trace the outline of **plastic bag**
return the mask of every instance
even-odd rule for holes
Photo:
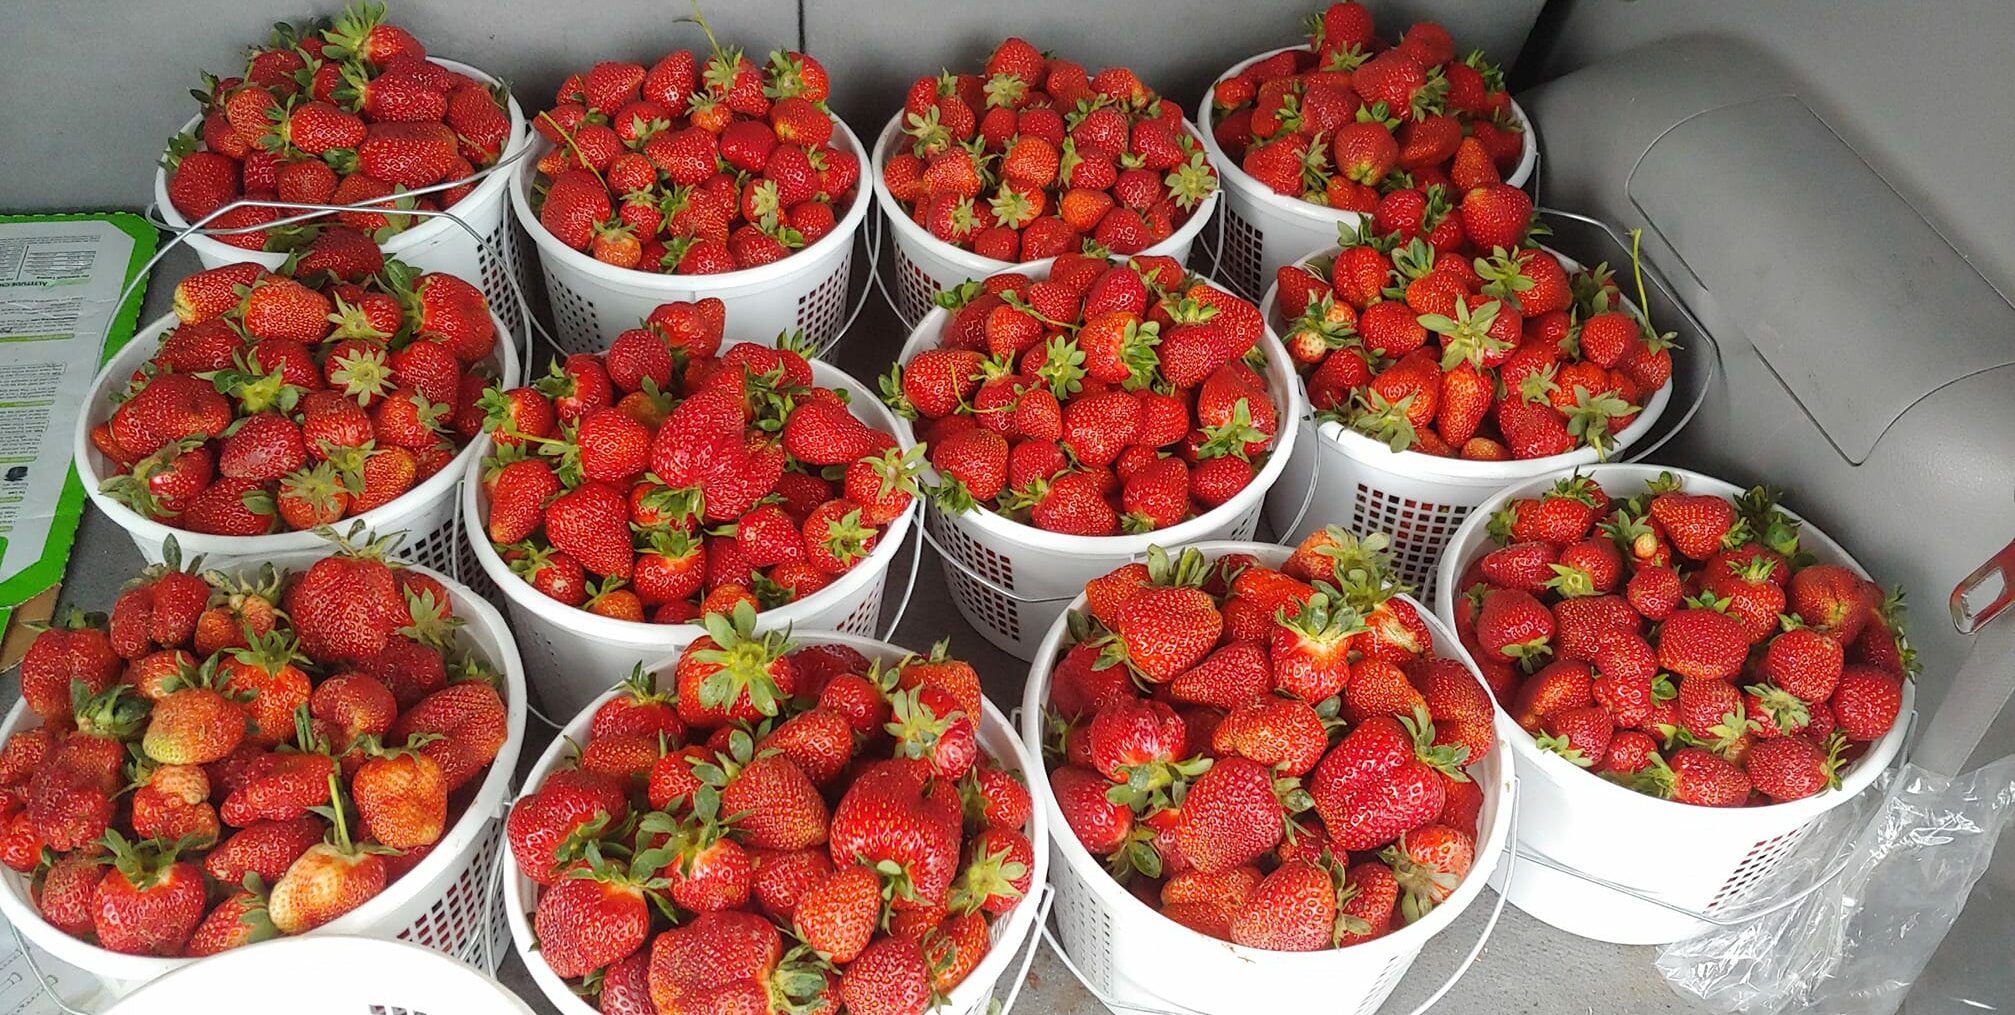
[[[1856,835],[1830,851],[1841,871],[1796,902],[1740,924],[1722,927],[1660,949],[1655,963],[1675,989],[1717,1011],[1759,1013],[1811,1011],[1840,1015],[1889,1015],[1900,1008],[1907,993],[1953,925],[1974,886],[1989,865],[1998,836],[2015,807],[2015,755],[1951,778],[1904,764]]]

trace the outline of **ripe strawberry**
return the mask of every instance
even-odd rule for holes
[[[194,864],[177,859],[178,846],[151,840],[133,844],[115,832],[108,833],[104,844],[112,853],[112,870],[106,874],[94,897],[92,925],[100,946],[115,952],[136,955],[172,956],[180,953],[203,917],[205,899],[202,873]]]
[[[1650,760],[1650,767],[1636,774],[1639,790],[1671,800],[1703,806],[1741,806],[1747,803],[1752,788],[1750,780],[1743,770],[1705,749],[1689,747],[1676,751],[1669,760],[1654,756]]]
[[[1902,698],[1902,680],[1895,675],[1868,666],[1851,665],[1844,667],[1830,702],[1839,729],[1850,741],[1865,742],[1881,739],[1893,727],[1900,711]]]
[[[439,737],[420,744],[418,749],[436,762],[451,794],[481,774],[502,748],[507,734],[507,710],[497,691],[483,679],[462,679],[427,695],[398,717],[388,732],[390,742],[410,744],[416,734],[435,734]]]
[[[1339,940],[1338,915],[1338,890],[1330,870],[1300,861],[1286,862],[1265,878],[1239,906],[1228,928],[1232,942],[1248,947],[1282,951],[1313,951],[1337,946]]]
[[[956,871],[962,812],[955,787],[931,780],[924,763],[903,759],[880,763],[861,773],[843,795],[833,813],[830,831],[830,850],[837,864],[850,861],[893,865],[906,879],[912,894],[898,892],[895,904],[902,909],[946,900]]]
[[[72,608],[60,613],[49,628],[37,634],[21,661],[21,696],[43,723],[57,728],[69,724],[73,705],[73,687],[80,682],[87,697],[102,693],[118,679],[123,664],[102,625],[104,621]]]
[[[1659,665],[1685,678],[1705,680],[1723,680],[1731,678],[1739,672],[1746,658],[1749,641],[1741,623],[1734,618],[1711,609],[1691,608],[1675,612],[1661,627],[1658,649]]]

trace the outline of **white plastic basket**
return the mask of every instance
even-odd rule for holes
[[[350,934],[399,939],[429,948],[481,969],[494,970],[505,951],[507,929],[501,907],[490,905],[493,871],[502,854],[502,822],[519,751],[524,741],[525,691],[524,672],[516,646],[498,611],[470,590],[434,568],[415,565],[415,569],[441,580],[449,592],[454,614],[465,622],[457,628],[457,645],[488,660],[501,676],[500,694],[507,706],[507,739],[463,809],[425,859],[374,898],[305,936],[313,938]],[[120,996],[196,960],[184,958],[162,958],[115,953],[54,928],[40,916],[25,876],[8,869],[0,873],[0,914],[33,945],[61,961],[99,977],[110,994]],[[40,721],[19,701],[0,725],[0,743]],[[304,569],[327,552],[266,554],[260,559],[284,570]],[[242,561],[235,569],[246,577],[255,564]]]
[[[1354,226],[1362,216],[1355,212],[1333,210],[1277,193],[1245,173],[1237,161],[1229,158],[1214,137],[1212,91],[1208,90],[1198,106],[1197,121],[1212,164],[1217,166],[1227,196],[1222,228],[1219,275],[1253,299],[1271,285],[1277,269],[1336,243],[1340,225],[1347,222]],[[1530,178],[1539,158],[1536,133],[1522,109],[1513,101],[1512,110],[1524,128],[1521,160],[1503,182],[1522,187]],[[1239,63],[1212,80],[1222,80],[1279,53],[1306,50],[1306,45],[1271,50]]]
[[[192,963],[154,982],[109,1009],[104,1015],[265,1015],[279,1007],[294,1015],[532,1015],[531,1008],[493,979],[421,947],[366,937],[328,936],[272,940]]]
[[[74,455],[80,480],[93,503],[127,533],[148,563],[161,562],[163,542],[172,534],[186,559],[201,553],[211,565],[224,566],[243,561],[260,562],[281,554],[326,551],[328,543],[311,531],[296,531],[249,537],[212,535],[186,531],[143,516],[98,489],[102,481],[116,474],[116,467],[91,443],[91,429],[110,418],[116,406],[110,399],[157,350],[162,337],[180,322],[169,313],[134,336],[93,380],[75,435]],[[479,437],[461,450],[454,461],[391,502],[338,523],[345,531],[358,520],[374,533],[407,532],[399,553],[402,558],[452,575],[457,573],[456,488],[468,462],[473,462],[486,442]],[[484,365],[508,388],[520,382],[516,344],[501,318],[492,312],[499,333],[495,349]]]
[[[981,962],[953,991],[936,1015],[984,1015],[996,989],[1011,965],[1018,968],[999,1013],[1007,1015],[1034,956],[1034,932],[1047,913],[1048,826],[1052,819],[1042,808],[1033,808],[1027,834],[1035,855],[1030,892],[1004,917],[995,919],[990,930],[991,947]],[[541,887],[519,874],[506,842],[507,876],[503,904],[518,952],[533,979],[561,1015],[596,1015],[595,1010],[537,955],[532,919]],[[990,701],[983,701],[985,714],[978,730],[981,747],[997,762],[1031,786],[1042,780],[1040,771],[1006,719]],[[524,781],[526,794],[534,791],[588,739],[594,710],[619,692],[610,689],[581,710],[544,752]],[[800,645],[835,644],[847,646],[884,665],[898,661],[906,650],[871,638],[821,632],[792,639]],[[656,679],[667,682],[677,659],[663,659],[649,668]],[[594,675],[612,683],[627,670],[602,669]]]
[[[543,707],[555,714],[571,714],[608,688],[611,674],[627,673],[635,664],[671,655],[706,632],[697,624],[654,624],[603,617],[549,598],[510,571],[487,538],[488,503],[480,481],[491,443],[485,439],[482,451],[467,462],[460,494],[463,513],[468,520],[465,545],[477,565],[467,571],[484,574],[503,594]],[[915,503],[909,510],[884,527],[869,557],[810,596],[758,614],[758,630],[836,631],[870,637],[877,636],[889,570],[915,523]],[[876,393],[835,367],[814,359],[811,364],[817,385],[847,392],[855,413],[872,428],[900,435],[895,418],[880,402]]]
[[[464,198],[446,210],[397,234],[381,245],[385,254],[426,271],[450,273],[479,285],[494,310],[516,330],[522,323],[516,291],[517,280],[522,278],[518,243],[505,212],[513,159],[521,160],[528,132],[526,122],[514,95],[506,95],[505,104],[512,128],[498,162]],[[248,250],[196,232],[185,238],[206,269],[249,260],[275,269],[288,257],[286,253]],[[174,232],[186,231],[191,225],[168,198],[166,169],[156,168],[154,204],[162,220]],[[432,56],[430,62],[494,86],[499,80],[473,67]],[[183,124],[183,132],[199,131],[203,119],[200,115]],[[283,218],[295,213],[282,209]]]
[[[1049,532],[978,507],[953,516],[932,505],[925,507],[925,535],[938,551],[953,600],[968,623],[999,648],[1023,660],[1034,658],[1047,631],[1086,582],[1142,555],[1150,545],[1168,546],[1217,539],[1249,539],[1255,532],[1266,492],[1284,473],[1296,443],[1298,428],[1292,422],[1304,413],[1300,384],[1280,342],[1261,340],[1266,357],[1265,379],[1280,419],[1275,442],[1251,483],[1228,502],[1174,526],[1147,533],[1092,537]],[[938,343],[947,310],[933,309],[913,331],[898,360],[905,363]],[[894,431],[906,450],[919,442],[913,422],[897,417]],[[921,474],[935,482],[936,472],[926,464]]]
[[[811,347],[822,349],[838,338],[848,321],[848,290],[855,238],[871,204],[870,189],[863,180],[830,234],[772,264],[713,275],[672,275],[613,267],[563,244],[544,227],[528,203],[539,161],[553,146],[541,135],[534,135],[530,151],[515,169],[509,190],[513,211],[538,251],[554,321],[556,345],[569,354],[605,351],[622,331],[637,327],[650,311],[663,303],[718,298],[726,305],[726,344],[746,341],[773,345],[781,334],[802,330]],[[862,159],[862,174],[867,173],[861,143],[845,122],[835,116],[832,146]]]
[[[1577,935],[1620,944],[1661,944],[1691,936],[1713,923],[1753,918],[1756,905],[1788,901],[1773,874],[1826,813],[1848,803],[1872,784],[1901,750],[1914,706],[1914,684],[1907,680],[1897,724],[1843,775],[1841,789],[1790,802],[1743,808],[1709,808],[1665,801],[1612,784],[1543,749],[1500,708],[1497,714],[1498,736],[1509,745],[1524,782],[1526,813],[1518,845],[1528,861],[1508,895],[1513,904],[1541,920]],[[1592,478],[1616,497],[1634,496],[1663,471],[1679,477],[1685,491],[1733,498],[1743,490],[1723,481],[1677,468],[1636,464],[1603,464],[1538,476],[1508,488],[1482,503],[1455,535],[1441,561],[1435,610],[1443,623],[1454,626],[1456,585],[1467,566],[1494,546],[1486,532],[1489,516],[1515,498],[1535,496],[1575,471]],[[1822,562],[1840,564],[1867,575],[1843,548],[1807,522],[1800,530],[1800,547]]]
[[[873,186],[893,239],[893,265],[895,276],[894,308],[905,325],[913,326],[936,308],[935,294],[968,281],[1011,270],[1027,270],[1046,261],[1018,263],[989,258],[939,240],[910,218],[905,208],[887,189],[883,168],[902,137],[903,115],[900,111],[887,122],[876,143],[872,168]],[[1168,256],[1187,264],[1193,243],[1219,204],[1221,186],[1200,203],[1189,218],[1170,237],[1139,252],[1143,256]],[[1221,165],[1213,154],[1212,165]]]
[[[1311,415],[1298,418],[1297,428],[1305,432],[1283,477],[1269,493],[1266,509],[1269,523],[1284,542],[1296,543],[1327,523],[1355,531],[1388,533],[1395,571],[1425,599],[1432,599],[1444,546],[1477,505],[1507,485],[1538,475],[1598,462],[1595,450],[1586,446],[1564,454],[1524,460],[1480,461],[1442,457],[1415,451],[1395,453],[1386,444],[1333,421],[1317,424]],[[1615,435],[1611,456],[1620,456],[1655,427],[1671,401],[1672,381],[1654,392],[1634,421]],[[1278,346],[1285,324],[1277,310],[1278,286],[1269,284],[1260,305],[1271,345]],[[1568,272],[1581,269],[1578,261],[1551,250]],[[1297,265],[1338,251],[1333,245],[1295,261]],[[1627,299],[1624,308],[1638,312]]]
[[[1160,915],[1108,874],[1101,859],[1089,853],[1069,830],[1045,778],[1031,779],[1031,789],[1057,831],[1051,838],[1054,908],[1060,941],[1053,941],[1088,987],[1114,1010],[1232,1015],[1248,1012],[1332,1012],[1341,1015],[1371,1015],[1379,1010],[1429,940],[1451,925],[1478,896],[1513,839],[1516,784],[1510,758],[1500,739],[1489,754],[1471,764],[1469,772],[1484,792],[1472,868],[1452,894],[1420,920],[1374,940],[1342,948],[1310,952],[1281,952],[1248,948],[1202,935]],[[1048,631],[1032,663],[1021,706],[1020,726],[1025,748],[1039,757],[1053,661],[1063,652],[1068,625],[1061,617]],[[1237,541],[1214,541],[1192,544],[1208,557],[1247,552],[1269,566],[1281,566],[1292,552],[1285,546]],[[1420,607],[1438,654],[1475,668],[1450,629]],[[1420,1011],[1439,999],[1482,949],[1495,925],[1495,912],[1468,956]],[[1070,606],[1083,608],[1082,594]]]

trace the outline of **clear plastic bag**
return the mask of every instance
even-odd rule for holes
[[[1904,998],[1946,936],[1991,859],[1997,838],[2015,807],[2015,755],[1951,778],[1906,763],[1871,806],[1858,808],[1859,832],[1809,838],[1838,844],[1803,857],[1824,882],[1791,905],[1660,948],[1655,964],[1676,989],[1716,1011],[1758,1013],[1809,1011],[1841,1015],[1890,1015],[1902,1006]]]

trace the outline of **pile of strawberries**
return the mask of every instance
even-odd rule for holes
[[[825,104],[829,88],[826,70],[809,55],[778,50],[760,68],[736,48],[723,48],[707,28],[711,51],[702,59],[689,50],[674,50],[652,65],[607,61],[563,81],[552,109],[536,117],[533,126],[555,146],[539,162],[532,202],[542,224],[558,241],[610,265],[657,273],[712,274],[751,268],[777,261],[829,234],[856,194],[861,164],[854,152],[834,147],[835,122]]]
[[[1623,300],[1606,265],[1568,272],[1558,256],[1536,245],[1532,201],[1521,189],[1492,182],[1455,196],[1440,184],[1391,190],[1358,228],[1344,233],[1340,250],[1276,272],[1277,318],[1271,323],[1305,377],[1308,399],[1319,421],[1335,421],[1399,450],[1485,461],[1547,457],[1589,446],[1604,458],[1649,398],[1672,379],[1672,335],[1658,333]]]
[[[202,88],[192,92],[202,105],[200,132],[175,136],[164,159],[169,200],[185,219],[195,221],[240,198],[358,207],[334,219],[381,241],[426,219],[401,212],[451,208],[474,188],[473,173],[498,161],[512,130],[501,89],[427,61],[427,50],[410,32],[384,21],[385,5],[366,1],[354,4],[332,24],[278,25],[265,45],[252,48],[243,74],[220,79],[205,73]],[[253,250],[292,250],[317,230],[313,222],[216,236],[220,242]],[[248,205],[206,223],[213,229],[252,227],[297,213]],[[462,184],[419,196],[405,192],[459,180]]]
[[[989,55],[983,74],[944,74],[917,79],[908,90],[902,118],[904,141],[880,169],[889,192],[934,238],[1000,261],[1024,263],[1094,246],[1118,255],[1132,254],[1170,238],[1217,188],[1217,177],[1176,104],[1159,96],[1126,67],[1107,68],[1091,75],[1078,62],[1046,56],[1021,38],[1007,38]]]
[[[1377,36],[1370,11],[1359,3],[1337,3],[1309,19],[1308,48],[1276,53],[1216,82],[1212,91],[1214,139],[1245,173],[1279,194],[1344,211],[1371,212],[1390,190],[1452,184],[1462,190],[1501,180],[1521,162],[1525,127],[1515,113],[1500,70],[1476,50],[1459,59],[1450,33],[1436,22],[1416,22],[1391,46]]]
[[[666,689],[640,670],[596,709],[574,765],[556,771],[514,805],[506,830],[518,873],[542,886],[533,917],[539,958],[607,1012],[847,1011],[861,1015],[922,1015],[969,975],[990,949],[989,928],[1031,893],[1035,858],[1026,830],[1033,804],[1019,773],[1002,768],[978,744],[983,699],[978,675],[939,644],[930,656],[871,661],[843,644],[796,646],[779,633],[754,634],[754,613],[742,606],[733,618],[709,616],[707,634],[684,651]]]
[[[454,823],[507,738],[507,712],[488,660],[457,647],[450,592],[431,576],[385,561],[393,539],[343,549],[300,572],[279,574],[269,565],[240,578],[180,566],[175,546],[122,591],[108,618],[72,613],[36,637],[21,663],[21,695],[40,725],[16,731],[0,749],[0,863],[34,878],[33,902],[50,926],[115,952],[153,956],[205,956],[281,934],[310,931],[362,905],[418,865]]]
[[[257,537],[279,529],[310,529],[389,504],[450,463],[485,422],[479,398],[491,380],[483,375],[499,335],[482,291],[456,276],[419,272],[396,260],[386,261],[370,238],[338,225],[322,231],[276,272],[245,262],[191,274],[175,287],[175,309],[181,324],[163,336],[158,351],[114,398],[119,407],[89,434],[95,447],[118,468],[100,489],[145,517],[192,532]]]
[[[901,452],[893,437],[858,420],[839,391],[815,385],[810,363],[793,348],[741,343],[721,350],[725,309],[720,299],[657,306],[639,327],[621,332],[606,354],[572,354],[534,384],[484,395],[497,449],[482,478],[489,505],[485,533],[507,564],[537,590],[559,602],[622,620],[688,624],[703,614],[730,614],[739,602],[764,610],[813,594],[870,556],[885,528],[911,508],[921,452]]]
[[[1070,614],[1071,644],[1052,669],[1048,708],[1052,735],[1046,747],[1051,793],[1078,841],[1162,915],[1203,934],[1252,948],[1309,952],[1367,941],[1420,918],[1451,894],[1471,869],[1483,792],[1464,769],[1493,747],[1491,698],[1460,658],[1437,657],[1430,630],[1387,568],[1383,535],[1361,539],[1332,527],[1310,535],[1278,570],[1240,552],[1209,561],[1192,547],[1173,560],[1161,550],[1086,584],[1086,609]]]
[[[1838,771],[1893,728],[1915,660],[1903,632],[1901,591],[1889,595],[1848,567],[1817,562],[1799,546],[1799,523],[1777,508],[1773,493],[1759,486],[1734,499],[1688,492],[1668,472],[1629,499],[1614,498],[1589,476],[1570,476],[1535,498],[1514,499],[1490,524],[1497,547],[1468,565],[1456,606],[1460,634],[1508,713],[1546,749],[1623,786],[1668,799],[1705,806],[1740,806],[1795,800],[1839,787]]]
[[[1068,252],[1057,258],[1045,279],[1010,271],[939,294],[939,303],[950,311],[936,347],[921,351],[882,380],[885,400],[906,418],[915,419],[940,481],[932,495],[945,510],[957,513],[980,506],[1049,531],[1091,536],[1164,529],[1227,502],[1251,483],[1282,422],[1263,375],[1262,319],[1255,305],[1185,271],[1172,257],[1138,255],[1124,262]]]

